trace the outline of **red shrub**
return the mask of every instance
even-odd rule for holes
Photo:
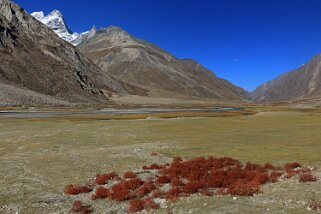
[[[107,183],[108,183],[108,181],[117,177],[119,176],[114,172],[110,173],[102,174],[96,174],[96,176],[95,180],[98,185],[103,185]]]
[[[173,188],[169,190],[166,194],[166,199],[170,200],[171,201],[175,201],[179,196],[181,191],[180,190],[178,187],[173,187]]]
[[[299,181],[302,182],[314,182],[318,180],[317,177],[316,177],[310,173],[303,173],[305,174],[300,174],[300,176]]]
[[[177,186],[181,184],[180,180],[178,176],[174,176],[170,177],[170,182],[173,186]]]
[[[167,176],[161,176],[159,177],[158,177],[156,182],[159,184],[171,183],[169,182],[171,181],[170,178]]]
[[[142,199],[136,199],[134,200],[133,200],[129,202],[129,206],[128,211],[131,212],[138,212],[144,210],[145,206],[145,201]]]
[[[70,211],[74,213],[88,214],[93,212],[92,211],[92,210],[90,206],[88,205],[83,205],[82,202],[77,200],[78,201],[76,201],[73,203]]]
[[[285,173],[282,172],[275,171],[271,173],[270,176],[270,181],[274,183],[275,182]]]
[[[162,167],[157,164],[152,164],[149,166],[143,166],[142,169],[145,170],[155,170],[162,169],[160,168]]]
[[[113,200],[120,201],[122,201],[129,200],[131,197],[130,191],[126,189],[122,189],[122,190],[114,192],[113,191],[109,194],[109,198]]]
[[[98,187],[95,192],[95,195],[92,196],[92,200],[93,198],[94,200],[98,198],[104,198],[108,197],[109,193],[109,189],[107,189],[103,187]]]
[[[156,186],[152,183],[154,182],[148,181],[146,182],[142,185],[142,186],[138,188],[137,192],[137,196],[140,197],[142,197],[146,195],[151,192],[151,191],[156,189]]]
[[[192,181],[185,184],[182,190],[182,192],[187,193],[191,193],[189,194],[196,193],[199,189],[203,189],[206,186],[206,182],[204,180],[201,180],[197,181]]]
[[[264,184],[270,181],[270,178],[268,173],[258,173],[253,180],[254,181],[255,181],[261,184]]]
[[[136,189],[141,186],[144,182],[139,178],[134,178],[132,179],[131,179],[127,181],[125,186],[129,189]]]
[[[143,201],[145,201],[145,209],[152,209],[153,210],[159,208],[159,205],[154,202],[153,199],[149,198],[147,198]]]
[[[245,168],[246,171],[262,171],[260,172],[264,171],[264,169],[261,165],[257,164],[252,164],[254,163],[247,162]]]
[[[297,163],[298,162],[294,162],[292,163],[287,163],[284,165],[284,169],[287,171],[290,171],[297,168],[301,167],[301,164]]]
[[[67,185],[64,189],[64,193],[70,195],[75,195],[85,193],[91,192],[93,190],[86,186],[75,186],[71,184],[69,185]]]
[[[246,181],[242,180],[238,180],[228,188],[228,192],[232,195],[246,196],[250,196],[254,195],[254,194],[259,192],[259,188],[260,184],[255,182],[247,183]]]
[[[274,164],[269,163],[265,163],[263,167],[265,170],[275,170],[278,168],[273,165]]]
[[[135,173],[131,171],[128,171],[124,173],[123,178],[136,178],[137,177]]]

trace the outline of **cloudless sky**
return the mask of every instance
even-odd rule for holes
[[[94,24],[97,28],[113,25],[120,27],[137,37],[156,44],[179,58],[193,58],[223,78],[248,90],[253,90],[259,85],[285,72],[296,68],[305,63],[316,54],[321,53],[321,0],[34,0],[30,1],[24,0],[12,0],[25,8],[28,12],[43,11],[47,14],[55,9],[59,10],[63,13],[70,28],[76,32],[88,31]]]

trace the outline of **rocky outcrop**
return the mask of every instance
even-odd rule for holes
[[[17,86],[52,97],[59,100],[71,102],[91,103],[96,102],[103,103],[108,101],[108,96],[114,93],[126,93],[122,86],[115,81],[108,73],[104,72],[90,61],[83,57],[77,48],[61,39],[50,29],[25,12],[21,7],[7,0],[0,0],[0,56],[1,60],[0,67],[0,83],[11,84]],[[0,97],[3,92],[0,91]]]

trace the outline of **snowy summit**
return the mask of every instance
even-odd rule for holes
[[[76,46],[82,42],[85,38],[89,38],[96,34],[96,28],[94,27],[89,31],[88,31],[81,33],[72,32],[68,26],[61,12],[57,10],[54,10],[46,16],[45,17],[44,12],[40,11],[41,12],[35,12],[31,13],[32,16],[46,25],[54,31],[59,37],[72,44]]]

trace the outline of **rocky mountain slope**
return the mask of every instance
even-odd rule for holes
[[[250,97],[255,101],[260,102],[268,102],[287,101],[305,99],[312,99],[321,97],[321,53],[312,58],[309,62],[295,70],[284,74],[260,86],[254,91],[250,93]]]
[[[93,36],[96,32],[96,28],[94,27],[89,31],[88,31],[81,33],[72,32],[68,26],[61,12],[57,10],[54,10],[46,16],[45,17],[44,12],[35,12],[31,13],[32,16],[46,25],[50,28],[61,38],[67,41],[76,46],[84,40],[89,38]]]
[[[112,75],[116,79],[122,82],[123,86],[128,90],[138,95],[156,97],[175,97],[183,98],[190,97],[207,98],[225,100],[241,100],[247,98],[247,93],[242,89],[223,79],[218,78],[215,74],[204,67],[200,64],[190,59],[178,59],[169,53],[154,45],[145,41],[136,38],[130,35],[125,31],[117,27],[112,26],[105,29],[101,29],[92,37],[79,44],[78,49],[107,73]],[[137,86],[140,90],[128,86],[128,83]]]
[[[84,57],[75,47],[61,39],[51,30],[28,14],[19,6],[7,0],[0,0],[0,56],[1,60],[0,67],[0,87],[4,90],[0,90],[0,96],[4,104],[8,105],[16,103],[33,104],[51,104],[57,100],[63,102],[83,102],[87,103],[100,102],[108,102],[107,96],[113,93],[126,93],[122,86],[118,84],[108,73],[104,72]],[[21,90],[25,91],[26,97],[22,96]],[[21,96],[12,97],[13,94],[20,94]]]

